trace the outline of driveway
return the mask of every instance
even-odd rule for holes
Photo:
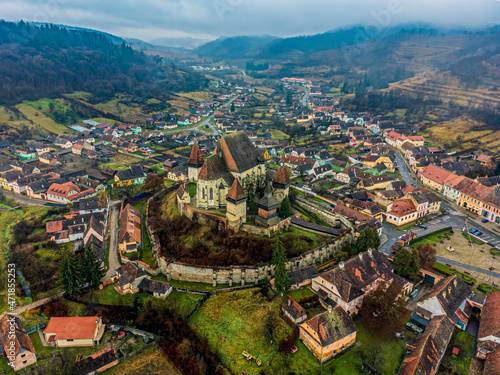
[[[109,227],[110,235],[107,241],[110,241],[109,254],[109,268],[107,272],[102,281],[107,280],[111,278],[115,270],[121,266],[118,259],[117,247],[118,233],[118,222],[119,210],[121,201],[115,201],[110,204],[110,208]]]

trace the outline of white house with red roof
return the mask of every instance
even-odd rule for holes
[[[56,183],[51,184],[47,192],[47,200],[48,200],[60,203],[68,203],[71,201],[70,197],[80,192],[80,188],[72,182],[67,182],[62,184]]]

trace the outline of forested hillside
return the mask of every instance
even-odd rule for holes
[[[69,30],[61,26],[49,25],[35,26],[24,22],[16,23],[0,21],[0,74],[2,85],[0,92],[0,104],[12,104],[25,100],[31,100],[43,97],[51,97],[79,90],[92,93],[94,101],[108,100],[118,93],[129,94],[139,98],[163,98],[171,91],[186,91],[195,90],[205,85],[206,81],[196,73],[184,70],[172,65],[168,66],[163,64],[160,58],[148,57],[124,44],[115,44],[107,37],[99,33],[77,30]]]

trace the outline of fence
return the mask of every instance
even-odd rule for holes
[[[47,327],[45,323],[41,323],[33,327],[26,329],[25,332],[27,334],[29,334],[38,330],[39,329]]]
[[[204,302],[208,299],[209,295],[210,294],[205,294],[203,298],[199,301],[195,307],[186,318],[186,321],[188,321],[198,310]]]

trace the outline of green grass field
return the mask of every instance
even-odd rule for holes
[[[261,369],[254,361],[249,362],[241,355],[244,350],[260,358],[264,364],[272,358],[277,349],[279,339],[291,335],[292,329],[279,316],[279,300],[269,303],[260,294],[254,295],[253,289],[215,295],[211,296],[193,316],[188,323],[201,335],[207,338],[212,349],[217,349],[224,363],[230,368],[233,373],[239,373],[244,370],[250,375],[257,375]],[[263,339],[264,321],[269,311],[276,313],[276,339],[273,344]]]
[[[170,294],[165,300],[169,307],[176,311],[179,315],[183,317],[187,317],[203,297],[202,295],[198,294],[183,293],[174,290]]]
[[[36,109],[29,105],[23,103],[16,105],[16,108],[22,113],[25,118],[29,120],[33,123],[40,126],[48,131],[52,133],[59,134],[73,134],[74,131],[63,125],[59,124],[52,119]]]
[[[263,334],[265,318],[269,311],[278,312],[282,298],[277,298],[273,301],[269,302],[259,294],[254,294],[251,289],[211,296],[188,322],[200,335],[208,339],[210,347],[219,351],[223,363],[234,373],[245,371],[250,375],[258,374],[262,370],[266,373],[282,373],[311,374],[330,374],[351,375],[364,374],[362,367],[364,363],[363,358],[370,358],[374,365],[381,374],[396,374],[406,352],[406,341],[365,328],[360,319],[355,319],[357,330],[357,344],[344,352],[329,363],[323,366],[318,361],[299,339],[295,342],[299,350],[293,354],[277,352],[277,341],[291,332],[291,328],[280,317],[276,323],[277,331],[273,345],[263,339]],[[244,350],[259,357],[263,362],[262,367],[258,367],[254,361],[247,362],[240,353]],[[401,331],[407,333],[402,326]],[[305,292],[299,291],[294,295]],[[270,360],[270,367],[266,364]]]
[[[439,373],[450,373],[447,371],[452,371],[453,374],[462,375],[469,375],[469,369],[474,347],[475,337],[456,328],[443,358],[439,369]],[[451,353],[454,347],[458,348],[459,352],[458,356],[455,356]]]

